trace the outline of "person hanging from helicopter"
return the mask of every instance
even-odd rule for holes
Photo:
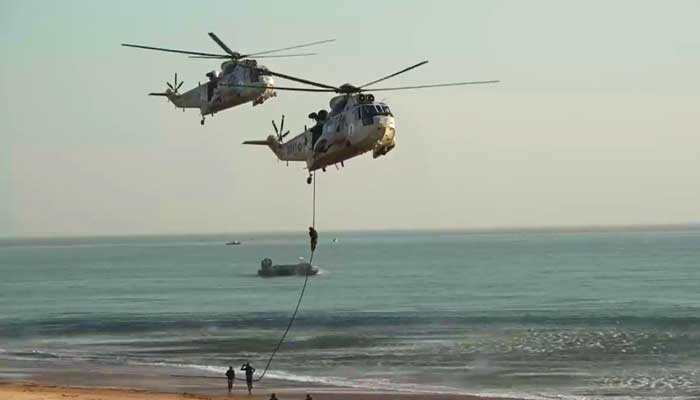
[[[310,241],[311,251],[314,252],[316,248],[318,241],[318,234],[314,227],[309,227],[309,231]]]

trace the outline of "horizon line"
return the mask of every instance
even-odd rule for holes
[[[687,223],[646,224],[612,224],[568,225],[518,226],[490,227],[414,228],[387,228],[383,229],[371,228],[329,229],[325,232],[342,233],[360,233],[365,232],[369,233],[382,232],[420,232],[481,234],[532,233],[569,233],[643,231],[688,230],[700,230],[700,222],[689,222]],[[80,239],[139,237],[163,237],[196,236],[245,235],[263,235],[305,233],[307,231],[285,230],[260,230],[258,231],[228,231],[206,232],[150,233],[94,234],[60,235],[36,235],[0,236],[0,241],[21,240]]]

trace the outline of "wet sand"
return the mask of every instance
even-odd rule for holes
[[[304,399],[307,393],[311,394],[314,400],[367,400],[372,399],[387,400],[391,399],[408,400],[426,399],[431,400],[492,400],[498,398],[456,394],[391,392],[297,383],[270,379],[256,384],[252,396],[248,395],[244,382],[236,381],[233,393],[228,396],[225,377],[212,374],[194,374],[191,370],[183,368],[157,368],[134,365],[98,366],[90,362],[82,363],[48,362],[40,363],[2,360],[0,364],[0,399],[5,400],[147,400],[213,399],[252,400],[268,399],[273,391],[280,400],[291,399]]]
[[[239,391],[231,395],[207,395],[184,392],[180,393],[171,393],[129,388],[74,387],[66,386],[41,385],[29,383],[0,383],[0,397],[4,400],[189,400],[196,399],[261,400],[270,398],[268,394],[255,394],[250,396]],[[317,400],[367,400],[374,399],[387,400],[391,399],[408,400],[426,399],[431,400],[497,400],[494,398],[459,395],[419,394],[364,392],[356,392],[337,390],[322,390],[313,392],[313,398]],[[279,400],[290,399],[305,399],[306,390],[291,390],[281,389],[276,391]]]

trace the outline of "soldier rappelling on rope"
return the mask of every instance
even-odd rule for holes
[[[311,251],[313,252],[315,251],[318,241],[318,234],[314,227],[309,227],[309,232]]]

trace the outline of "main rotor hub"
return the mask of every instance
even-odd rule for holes
[[[339,93],[347,93],[345,94],[357,93],[361,91],[361,89],[351,84],[347,83],[345,83],[339,87]]]

